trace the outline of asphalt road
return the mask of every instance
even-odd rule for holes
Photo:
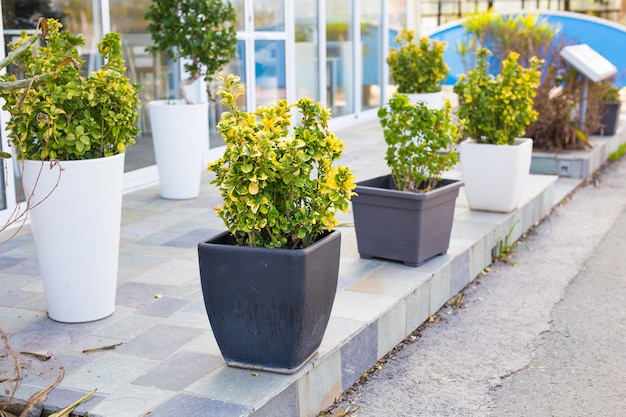
[[[603,168],[595,183],[581,187],[521,241],[511,254],[511,263],[497,262],[464,291],[464,306],[459,309],[444,307],[435,321],[424,328],[415,342],[406,344],[363,384],[355,387],[333,411],[336,416],[347,410],[352,417],[479,416],[583,416],[626,417],[626,157]]]

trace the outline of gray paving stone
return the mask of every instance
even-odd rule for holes
[[[156,285],[148,283],[128,282],[118,285],[116,299],[116,304],[123,305],[135,308],[139,308],[151,304],[155,298],[156,295],[167,295],[178,290],[178,288],[174,286],[162,285]]]
[[[164,297],[160,297],[162,298],[157,298],[148,305],[137,310],[137,314],[148,315],[163,317],[168,317],[172,314],[180,310],[190,304],[190,301],[176,298]]]
[[[164,390],[153,387],[148,387],[130,384],[122,386],[114,392],[107,395],[106,401],[100,403],[90,410],[89,417],[147,417],[149,412],[153,409],[159,406],[169,399],[175,397],[178,393],[171,391]]]
[[[50,392],[46,401],[46,411],[58,411],[73,403],[89,393],[89,391],[82,391],[59,388],[55,388]],[[88,400],[80,404],[72,411],[72,415],[83,416],[88,415],[90,410],[92,409],[104,400],[105,396],[99,395],[97,392],[88,399]]]
[[[377,323],[372,323],[348,342],[341,347],[341,388],[343,392],[360,379],[360,376],[368,370],[378,360],[377,353],[378,327]]]
[[[25,307],[33,303],[42,298],[42,294],[16,290],[8,291],[0,294],[0,305],[11,307]]]
[[[254,411],[254,417],[284,417],[293,415],[293,410],[297,410],[297,390],[295,382],[269,401],[259,409]]]
[[[4,271],[14,266],[19,264],[22,260],[21,259],[7,256],[0,256],[0,270]]]
[[[185,248],[196,248],[199,242],[206,240],[215,235],[223,231],[224,229],[219,230],[205,229],[194,229],[175,238],[165,242],[161,245],[165,246],[169,246]]]
[[[222,358],[212,355],[189,351],[183,351],[173,355],[145,374],[133,381],[133,384],[152,386],[159,388],[176,391],[180,391],[203,376],[208,375],[223,364]]]
[[[469,250],[467,250],[457,254],[451,263],[450,276],[450,292],[449,297],[453,296],[467,286],[471,279],[469,272],[470,268],[469,263]]]
[[[377,354],[379,358],[388,353],[389,351],[406,337],[406,319],[407,315],[406,302],[406,298],[402,298],[389,310],[384,313],[378,320],[378,339]]]
[[[116,350],[120,353],[145,358],[163,360],[167,358],[203,332],[204,331],[200,329],[172,326],[156,325],[140,334],[136,337],[126,342]]]
[[[314,416],[328,404],[332,403],[337,396],[341,394],[341,355],[339,351],[336,351],[327,356],[323,362],[317,364],[302,376],[298,380],[297,386],[298,394],[298,416]]]
[[[234,404],[239,404],[255,408],[260,407],[276,394],[292,384],[295,379],[295,375],[286,375],[257,371],[252,372],[249,370],[230,367],[224,365],[210,374],[187,387],[184,391],[201,396]]]
[[[252,408],[228,403],[220,401],[185,394],[181,394],[166,402],[150,412],[149,417],[245,417],[249,416],[252,412]]]
[[[89,390],[97,388],[99,393],[108,395],[120,390],[127,386],[135,379],[151,370],[158,364],[157,360],[141,358],[134,356],[120,354],[116,351],[104,351],[93,354],[94,359],[71,374],[66,374],[59,386],[61,388],[80,390]]]
[[[432,315],[437,311],[447,302],[450,297],[451,268],[448,264],[447,266],[433,275],[430,284],[430,314]]]

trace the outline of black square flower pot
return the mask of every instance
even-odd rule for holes
[[[409,266],[419,266],[432,257],[443,254],[448,250],[456,200],[460,187],[464,184],[459,180],[442,179],[434,190],[424,193],[417,193],[398,191],[391,175],[386,175],[357,183],[356,192],[359,195],[352,198],[352,202],[358,250],[361,258],[379,258],[400,261]]]
[[[600,122],[602,126],[594,132],[595,135],[612,136],[615,134],[619,120],[619,115],[621,108],[621,102],[601,102],[601,113],[602,117]]]
[[[304,249],[271,249],[237,246],[229,232],[222,233],[213,238],[198,245],[200,275],[206,311],[215,337],[226,363],[231,366],[282,373],[294,373],[314,355],[320,345],[329,320],[337,288],[341,238],[339,231],[332,231]]]

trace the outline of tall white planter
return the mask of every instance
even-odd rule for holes
[[[181,100],[169,101],[162,100],[149,102],[151,126],[157,166],[160,184],[160,193],[163,198],[170,199],[190,199],[198,197],[200,190],[201,174],[203,170],[203,148],[208,142],[209,134],[208,103],[188,104]]]
[[[26,195],[31,196],[30,205],[37,205],[29,211],[29,216],[37,251],[38,261],[50,318],[57,321],[70,323],[87,322],[104,318],[114,313],[118,266],[124,160],[124,153],[115,156],[88,160],[55,162],[24,161],[23,182]]]
[[[407,94],[410,102],[415,104],[419,101],[424,102],[427,108],[435,110],[443,109],[444,105],[443,90],[438,92],[430,93]]]
[[[517,138],[514,145],[503,145],[479,144],[470,139],[462,142],[459,149],[462,175],[465,186],[465,192],[470,208],[474,210],[480,210],[502,212],[510,212],[516,208],[525,189],[529,175],[532,155],[532,139],[526,138]]]

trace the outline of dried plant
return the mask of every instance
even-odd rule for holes
[[[583,76],[560,56],[560,51],[568,42],[562,38],[552,49],[542,69],[542,80],[535,97],[534,108],[539,114],[537,120],[529,126],[525,136],[533,138],[533,145],[535,149],[550,150],[572,150],[583,149],[591,146],[588,140],[589,134],[599,128],[601,119],[600,98],[603,91],[601,85],[588,82],[588,88],[585,119],[580,127],[580,110],[581,96],[584,80]]]

